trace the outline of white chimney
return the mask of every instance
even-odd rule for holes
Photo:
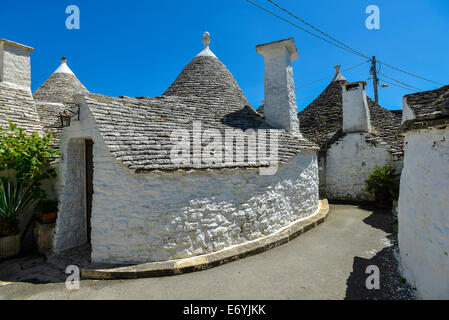
[[[298,60],[298,52],[292,37],[287,39],[256,46],[257,53],[264,57],[265,65],[265,93],[264,114],[267,121],[277,127],[282,128],[294,135],[300,136],[299,124],[294,81],[293,74],[292,61]]]
[[[369,132],[371,127],[370,122],[370,114],[365,90],[366,82],[364,81],[360,81],[358,82],[346,83],[342,85],[343,114],[343,132],[346,133],[365,132]]]
[[[30,54],[34,49],[28,46],[4,39],[0,39],[0,84],[14,88],[31,91],[31,77]]]

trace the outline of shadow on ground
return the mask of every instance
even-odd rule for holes
[[[362,221],[374,228],[380,229],[388,234],[385,239],[387,247],[375,253],[372,258],[354,257],[353,266],[353,270],[347,280],[346,300],[406,300],[415,299],[414,291],[410,285],[403,279],[399,271],[398,261],[395,256],[395,252],[397,252],[397,234],[394,230],[393,225],[395,222],[391,208],[378,208],[368,205],[360,205],[361,210],[362,209],[374,212]],[[380,275],[379,280],[380,288],[368,290],[366,286],[366,280],[373,272],[366,273],[367,267],[371,265],[378,266]]]
[[[65,272],[68,265],[75,265],[82,268],[90,263],[91,246],[87,244],[82,246],[65,251],[56,255],[52,255],[47,259],[32,251],[25,252],[17,257],[0,262],[0,282],[22,282],[36,284],[56,283],[65,282],[68,276]]]

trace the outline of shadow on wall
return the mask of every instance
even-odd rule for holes
[[[414,292],[411,286],[402,277],[398,268],[398,262],[393,252],[397,249],[397,234],[392,230],[393,218],[391,208],[385,209],[375,208],[364,205],[362,209],[373,210],[373,213],[362,221],[374,228],[382,230],[388,234],[386,238],[390,241],[392,245],[377,252],[372,258],[354,257],[353,265],[353,269],[347,281],[346,295],[345,300],[409,300],[414,299]],[[372,273],[366,273],[367,267],[373,265],[379,267],[379,280],[380,288],[368,290],[366,286],[366,280]]]
[[[220,119],[220,122],[225,125],[232,127],[236,129],[240,129],[244,131],[248,129],[277,129],[266,122],[263,117],[260,116],[253,108],[249,106],[245,106],[245,107],[241,109],[231,113],[227,114]]]

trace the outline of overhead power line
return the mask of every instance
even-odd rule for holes
[[[392,66],[381,61],[377,61],[387,67],[388,67],[393,69],[404,73],[414,77],[419,78],[426,81],[440,85],[444,85],[444,84],[431,80],[428,79],[411,73],[393,66]]]
[[[352,51],[356,54],[364,57],[368,59],[369,59],[369,57],[365,55],[345,44],[339,41],[333,37],[321,30],[309,23],[302,19],[286,9],[278,5],[278,4],[271,0],[266,0],[269,2],[285,12],[304,23],[305,24],[315,30],[334,41],[348,49]]]
[[[379,74],[385,77],[398,83],[419,91],[423,91],[423,89],[418,88],[408,84],[395,79],[391,77],[379,72]]]
[[[364,55],[357,53],[337,44],[317,35],[313,33],[308,30],[303,28],[292,22],[276,14],[257,4],[249,0],[245,0],[249,3],[270,14],[278,18],[307,33],[326,42],[330,44],[346,51],[353,54],[366,58]]]
[[[321,78],[307,83],[299,86],[297,89],[306,87],[314,84],[325,80],[330,78],[333,76],[328,76]],[[361,63],[348,68],[342,70],[342,72],[346,72],[350,70],[354,69],[360,66],[364,65],[371,60],[368,60]]]
[[[393,85],[397,87],[399,87],[410,91],[414,91],[415,90],[409,87],[406,87],[401,85],[395,84],[397,83],[390,82],[381,78],[379,78],[380,81]]]
[[[282,7],[272,0],[267,0],[267,1],[288,14],[302,22],[304,24],[323,35],[330,39],[330,40],[324,38],[306,29],[305,29],[290,21],[253,2],[249,0],[246,1],[264,11],[276,17],[313,36],[322,40],[347,52],[372,60],[369,57],[338,40],[334,37],[319,29],[303,19],[297,16],[288,10]],[[399,68],[388,64],[382,61],[377,60],[378,63],[384,65],[397,71],[402,72],[410,76],[424,80],[432,83],[440,85],[445,85],[443,84],[412,73]],[[327,78],[322,79],[315,81],[317,82],[321,81]]]

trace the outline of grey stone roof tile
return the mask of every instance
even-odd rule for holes
[[[43,130],[35,103],[29,91],[11,88],[6,86],[0,85],[0,127],[6,129],[9,127],[8,120],[12,121],[28,133],[38,132],[42,132]]]
[[[414,121],[429,120],[447,116],[449,113],[448,101],[449,97],[449,84],[440,88],[433,90],[419,92],[403,96],[406,100],[407,105],[411,108],[415,116]]]
[[[37,113],[38,111],[43,127],[46,132],[52,132],[53,136],[53,145],[57,150],[59,147],[59,140],[61,133],[59,118],[59,114],[67,110],[74,110],[73,96],[77,94],[86,94],[88,91],[75,75],[67,73],[55,72],[34,92],[33,96],[36,101]]]
[[[172,131],[178,129],[187,129],[190,135],[190,145],[194,146],[191,135],[193,121],[201,121],[201,130],[216,129],[220,131],[224,143],[226,129],[252,129],[256,131],[262,129],[272,129],[279,132],[279,162],[283,163],[304,149],[318,150],[316,146],[306,139],[296,137],[282,130],[276,129],[267,123],[249,106],[240,105],[227,107],[214,100],[210,101],[204,97],[193,97],[163,96],[155,98],[144,98],[139,99],[126,97],[116,98],[92,94],[77,97],[78,101],[88,106],[112,155],[131,169],[138,171],[190,169],[217,169],[243,167],[259,167],[268,165],[261,160],[254,163],[248,163],[248,152],[244,153],[244,161],[235,161],[231,164],[223,163],[212,164],[205,162],[198,164],[173,164],[170,158],[170,152],[174,145],[170,138]],[[269,132],[267,138],[267,155],[269,155]],[[211,142],[202,141],[202,148]],[[193,155],[193,146],[189,154]],[[227,113],[226,110],[235,110]],[[224,157],[224,145],[222,151]],[[234,150],[236,149],[234,140]],[[245,151],[247,147],[245,142]]]

